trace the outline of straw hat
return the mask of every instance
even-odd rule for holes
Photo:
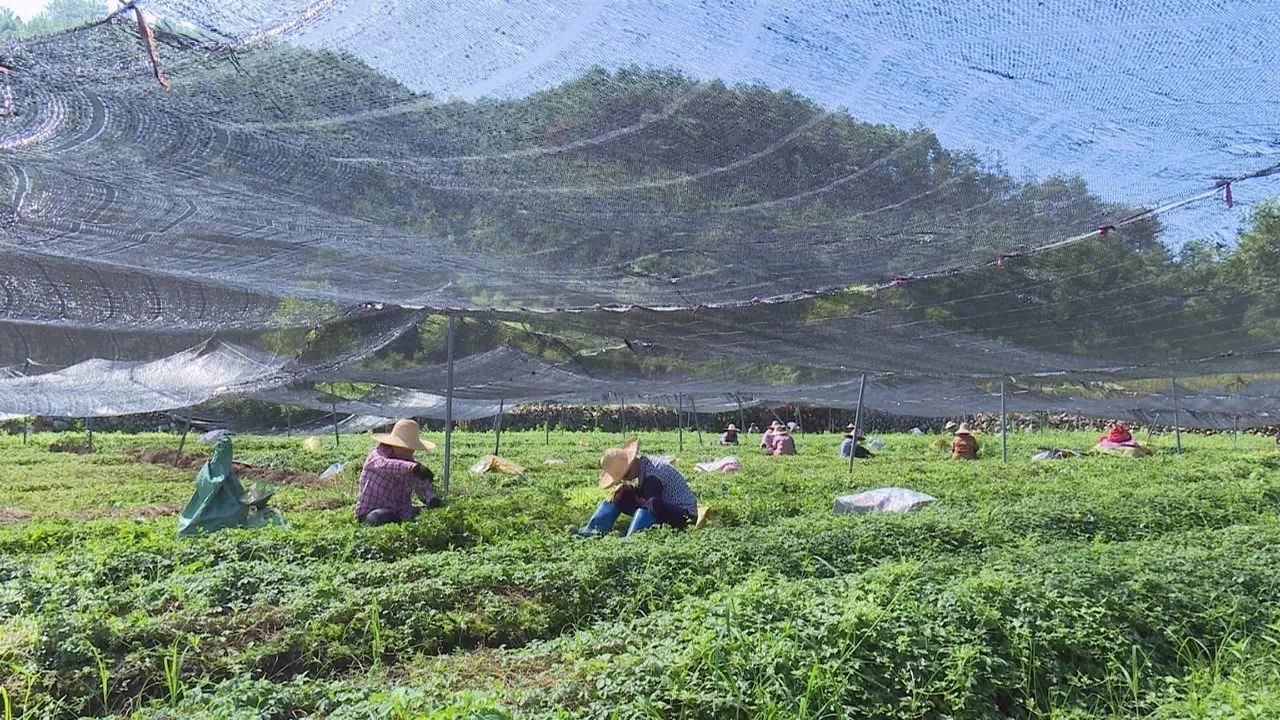
[[[621,448],[611,448],[605,451],[601,459],[601,472],[599,480],[599,488],[607,490],[621,484],[625,475],[638,454],[639,438],[635,437],[629,440]]]
[[[948,421],[944,426],[944,431],[952,431],[956,430],[959,426],[956,422],[952,421]]]
[[[422,440],[418,423],[410,419],[397,420],[390,434],[374,434],[373,439],[378,443],[413,450],[431,451],[437,447],[433,442]]]
[[[729,423],[725,429],[726,432],[737,432],[738,430],[735,424]]]
[[[955,431],[955,435],[972,435],[971,430],[967,423],[961,423]]]
[[[852,431],[856,429],[853,423],[848,423],[850,424],[847,424],[845,429],[849,431]]]
[[[786,428],[779,420],[775,419],[771,424],[770,427],[775,429],[782,428]]]

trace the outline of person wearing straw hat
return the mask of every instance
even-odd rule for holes
[[[774,439],[778,431],[785,428],[781,422],[775,419],[762,435],[760,446],[766,454],[773,454],[774,446]]]
[[[738,434],[738,430],[735,424],[732,423],[728,424],[723,433],[720,440],[720,445],[725,446],[735,446],[739,445]]]
[[[639,454],[639,438],[633,438],[621,447],[606,450],[601,459],[600,489],[612,492],[610,498],[601,502],[585,526],[575,533],[583,537],[594,537],[611,531],[620,515],[629,515],[632,519],[625,536],[630,537],[656,524],[667,525],[681,530],[693,522],[698,512],[696,497],[679,471],[668,463]]]
[[[861,438],[856,436],[851,429],[845,435],[839,450],[839,457],[847,459],[852,455],[856,458],[862,459],[874,457],[871,452],[861,445]]]
[[[373,435],[376,444],[366,457],[359,479],[359,492],[354,514],[362,523],[373,526],[411,520],[422,510],[411,503],[415,492],[427,508],[438,507],[442,504],[433,487],[433,473],[425,466],[414,460],[414,452],[435,450],[435,444],[422,439],[418,423],[410,419],[397,420],[390,434]]]
[[[976,460],[979,452],[979,444],[967,423],[962,423],[957,426],[952,444],[952,459]]]
[[[771,454],[775,456],[788,455],[796,455],[796,450],[794,440],[786,426],[777,429],[773,438],[773,448]]]

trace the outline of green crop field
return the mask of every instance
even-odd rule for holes
[[[801,435],[798,457],[768,458],[742,446],[743,471],[709,476],[692,472],[692,463],[722,454],[686,432],[681,453],[674,433],[642,433],[646,452],[671,455],[716,515],[704,529],[592,540],[570,537],[601,497],[593,482],[599,455],[618,435],[504,433],[502,454],[528,467],[526,476],[467,476],[467,466],[494,447],[492,434],[458,433],[450,504],[409,525],[364,528],[352,518],[356,478],[369,439],[349,436],[309,452],[298,438],[238,437],[236,457],[262,466],[318,472],[334,461],[348,463],[339,477],[285,485],[273,501],[289,523],[283,528],[226,531],[195,540],[175,537],[175,513],[192,492],[194,472],[130,460],[124,450],[173,448],[175,436],[97,434],[93,455],[49,452],[56,435],[0,438],[0,671],[3,717],[278,718],[650,717],[655,718],[1275,718],[1280,714],[1280,457],[1270,439],[1193,436],[1178,457],[1171,437],[1156,437],[1157,456],[1142,460],[1102,457],[1035,463],[1025,459],[1040,445],[1088,448],[1092,434],[1011,435],[1011,461],[1003,466],[994,437],[978,463],[950,463],[922,437],[887,435],[885,451],[852,469],[834,457],[839,435]],[[882,486],[905,486],[937,496],[935,506],[905,515],[834,516],[834,495]],[[439,473],[440,452],[425,457]]]

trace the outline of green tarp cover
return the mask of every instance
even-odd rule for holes
[[[266,493],[250,503],[232,465],[233,450],[231,437],[224,437],[215,444],[211,456],[201,469],[196,479],[196,492],[180,514],[178,522],[178,534],[190,536],[214,531],[228,527],[259,527],[284,524],[283,519],[275,509],[260,507],[270,493]]]

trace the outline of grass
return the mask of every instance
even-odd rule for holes
[[[621,439],[604,433],[504,433],[502,454],[528,467],[525,477],[467,476],[466,467],[492,449],[492,434],[458,432],[450,504],[410,525],[363,529],[350,516],[365,438],[322,439],[322,450],[305,451],[300,438],[239,437],[237,459],[316,473],[336,461],[347,466],[332,482],[285,486],[273,500],[289,522],[284,528],[177,539],[174,513],[192,492],[192,471],[130,461],[123,450],[175,448],[174,436],[96,434],[94,455],[48,452],[57,435],[0,438],[0,656],[2,701],[14,717],[453,717],[787,717],[963,718],[1274,717],[1280,710],[1280,529],[1275,445],[1258,437],[1187,437],[1182,457],[1170,452],[1171,438],[1155,438],[1163,452],[1146,460],[1100,457],[1041,463],[1024,460],[1041,445],[1086,448],[1094,438],[1084,433],[1013,434],[1007,466],[996,448],[977,463],[950,463],[922,437],[888,436],[880,457],[848,467],[834,457],[840,435],[801,435],[796,458],[768,458],[738,447],[744,470],[732,475],[686,474],[702,500],[718,510],[711,527],[585,542],[569,536],[600,498],[593,481],[600,451]],[[835,494],[888,485],[912,487],[940,498],[934,507],[909,515],[833,516]],[[680,468],[723,454],[686,434],[682,453],[674,433],[641,433],[646,452],[675,455]],[[439,474],[439,453],[425,458]]]

